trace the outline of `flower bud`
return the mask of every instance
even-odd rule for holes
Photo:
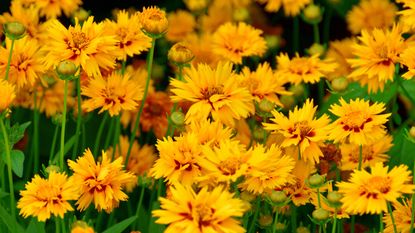
[[[285,95],[280,97],[280,100],[283,105],[285,109],[290,109],[295,105],[296,101],[294,97],[292,96],[287,96]]]
[[[48,165],[50,166],[46,167],[45,171],[48,175],[49,174],[53,171],[53,172],[57,172],[56,173],[61,171],[60,167],[55,165]]]
[[[253,135],[252,135],[255,140],[259,142],[260,142],[266,137],[267,133],[268,132],[264,129],[260,127],[255,127],[255,129],[253,131]]]
[[[266,99],[263,99],[259,102],[258,106],[260,111],[268,113],[272,111],[273,109],[274,111],[275,106],[276,105],[272,102]]]
[[[349,82],[347,78],[343,77],[339,77],[331,81],[331,85],[333,90],[339,92],[345,91],[347,89]]]
[[[285,231],[287,227],[287,225],[281,222],[277,222],[275,225],[276,229],[278,232]]]
[[[250,18],[250,14],[247,8],[241,7],[242,8],[235,9],[233,12],[233,19],[238,22],[245,22],[249,20]]]
[[[142,12],[139,14],[140,22],[145,33],[146,33],[151,37],[156,37],[156,38],[160,36],[166,32],[168,28],[168,22],[165,11],[162,10],[157,7],[153,6],[152,7],[144,8]]]
[[[87,11],[83,8],[79,8],[78,10],[73,13],[73,18],[79,19],[78,20],[79,22],[83,22],[83,21],[87,20],[88,16],[89,18],[90,12]]]
[[[78,69],[76,65],[72,62],[67,60],[63,61],[62,61],[57,65],[56,70],[60,79],[64,80],[73,79]]]
[[[24,37],[25,35],[26,29],[24,25],[18,22],[10,22],[4,25],[4,30],[7,37],[12,40],[17,40]]]
[[[258,220],[259,225],[260,225],[262,228],[267,227],[271,225],[273,221],[273,217],[270,215],[261,215]]]
[[[274,35],[266,35],[264,38],[266,42],[268,48],[271,49],[276,49],[280,47],[281,45],[282,40],[280,36]]]
[[[247,202],[251,202],[251,201],[255,200],[256,196],[253,194],[247,191],[242,191],[240,194],[240,198],[245,201]]]
[[[412,126],[409,131],[409,135],[413,138],[415,138],[415,126]]]
[[[174,44],[170,49],[168,53],[168,59],[173,63],[177,65],[182,65],[188,63],[194,58],[194,54],[193,53],[185,43],[181,42]]]
[[[277,204],[280,204],[286,202],[287,198],[286,194],[282,191],[272,191],[271,195],[269,196],[272,201]]]
[[[174,125],[179,127],[184,125],[185,117],[185,116],[182,112],[178,111],[176,111],[172,113],[170,117],[172,122]]]
[[[187,8],[191,11],[200,11],[206,8],[208,4],[208,1],[206,0],[184,0],[184,2]]]
[[[311,188],[318,188],[322,186],[325,182],[325,178],[322,176],[318,174],[315,174],[311,176],[308,179],[308,184],[309,184]]]
[[[325,48],[322,44],[314,43],[311,47],[307,49],[307,53],[312,56],[317,54],[322,55],[325,53]]]
[[[87,224],[86,222],[82,221],[77,221],[73,223],[71,229],[71,233],[94,233],[94,229]]]
[[[322,11],[320,7],[314,4],[309,4],[303,11],[303,18],[306,22],[311,24],[315,24],[319,23],[322,19]]]
[[[332,191],[327,194],[327,199],[330,205],[336,208],[341,206],[341,201],[340,201],[343,196],[339,193],[336,191]]]
[[[312,213],[312,217],[316,220],[320,222],[323,221],[327,220],[329,217],[329,211],[326,210],[322,208],[321,208],[314,210]]]
[[[289,91],[292,92],[295,97],[300,97],[304,94],[305,90],[304,85],[300,84],[298,85],[292,85],[289,87]]]

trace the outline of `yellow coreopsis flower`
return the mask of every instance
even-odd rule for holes
[[[89,112],[95,109],[100,108],[102,109],[98,112],[109,111],[110,116],[119,115],[122,110],[134,110],[137,106],[143,95],[141,86],[135,81],[130,79],[130,75],[126,74],[122,75],[116,72],[112,72],[108,77],[103,77],[97,76],[89,81],[89,85],[82,87],[82,95],[89,97],[90,98],[82,102],[82,106]]]
[[[386,154],[392,146],[392,142],[393,138],[389,135],[385,135],[385,137],[379,140],[366,145],[362,145],[362,163],[361,165],[362,169],[372,166],[379,162],[387,162],[390,157]],[[340,146],[341,154],[341,165],[340,170],[353,170],[358,168],[360,150],[359,145],[353,144],[342,143]]]
[[[401,35],[402,33],[400,26],[395,26],[390,30],[375,29],[370,32],[363,30],[362,32],[362,36],[358,37],[361,44],[357,43],[353,45],[353,53],[356,58],[349,59],[347,60],[355,70],[349,75],[349,77],[358,81],[363,85],[368,85],[369,92],[373,91],[375,92],[379,89],[383,91],[385,83],[393,80],[395,71],[395,66],[399,61],[399,55],[405,48],[405,42]]]
[[[403,10],[398,12],[399,15],[401,15],[400,20],[403,24],[405,29],[405,31],[413,30],[415,27],[415,2],[411,0],[399,0],[399,2],[404,4],[404,8]]]
[[[266,4],[265,9],[266,11],[271,12],[277,12],[281,7],[281,5],[284,9],[285,16],[289,16],[293,17],[298,15],[303,8],[307,5],[313,1],[309,0],[255,0],[258,2],[262,4]]]
[[[246,190],[252,193],[259,194],[281,188],[284,185],[292,183],[295,181],[291,173],[294,167],[295,163],[294,159],[286,155],[283,155],[281,149],[275,145],[271,145],[267,150],[264,145],[258,144],[248,151],[249,158],[247,162],[248,165],[248,169],[245,175],[245,178],[239,186],[242,190]]]
[[[200,22],[202,31],[206,34],[210,34],[214,32],[222,25],[233,20],[233,11],[232,7],[228,4],[223,4],[224,1],[219,0],[221,1],[216,0],[210,5],[207,11],[207,14],[201,16],[200,18]]]
[[[171,193],[171,198],[160,198],[161,206],[162,210],[153,210],[152,215],[158,218],[155,223],[164,224],[169,224],[164,233],[188,232],[197,233],[208,233],[221,231],[223,232],[242,233],[246,231],[240,224],[239,220],[234,217],[241,217],[247,209],[246,204],[241,200],[236,198],[230,193],[221,187],[217,187],[210,191],[206,188],[201,189],[197,194],[190,186],[184,186],[177,184],[170,189]]]
[[[361,99],[351,100],[348,104],[342,97],[340,100],[340,105],[335,104],[330,107],[330,112],[339,117],[337,120],[332,123],[332,128],[329,133],[329,139],[334,140],[335,143],[340,142],[346,142],[358,145],[364,145],[375,142],[385,136],[386,130],[384,125],[388,120],[390,113],[385,114],[381,114],[385,109],[384,103],[375,103],[370,105],[368,101]]]
[[[168,184],[175,184],[180,183],[186,185],[190,185],[196,182],[197,177],[201,176],[201,168],[196,159],[202,156],[202,149],[196,134],[192,133],[188,133],[180,137],[175,137],[175,142],[170,137],[163,140],[158,140],[157,144],[156,146],[159,152],[159,159],[157,159],[153,167],[150,171],[150,175],[157,179],[164,177]]]
[[[119,60],[120,59],[124,61],[127,59],[127,56],[131,57],[135,55],[141,54],[143,51],[147,51],[151,46],[151,38],[145,35],[141,30],[141,26],[138,14],[137,13],[130,16],[129,13],[124,10],[118,12],[116,18],[116,22],[109,20],[105,21],[105,27],[107,35],[114,35],[118,41],[117,45],[120,52]]]
[[[46,0],[19,0],[24,6],[28,6],[33,4],[40,8],[40,16],[45,16],[49,19],[56,18],[62,15],[62,13],[69,17],[73,12],[77,10],[82,3],[82,0],[56,0],[52,1]]]
[[[64,87],[65,85],[63,80],[57,79],[51,79],[54,81],[49,81],[48,85],[44,86],[40,84],[35,90],[31,92],[30,100],[30,108],[34,108],[33,96],[35,91],[42,94],[38,97],[36,105],[39,111],[46,114],[47,117],[55,116],[58,113],[62,113],[63,107],[62,101],[64,97]],[[67,95],[67,108],[74,106],[75,100],[72,95]],[[74,89],[73,83],[68,83],[68,93],[72,93]],[[23,89],[19,93],[25,92],[28,90]]]
[[[194,133],[196,134],[200,144],[210,146],[211,148],[219,146],[220,142],[229,140],[233,139],[234,134],[233,129],[225,126],[221,122],[215,121],[211,121],[208,119],[203,120],[191,122],[187,127],[186,131],[190,133]]]
[[[412,200],[404,199],[402,204],[399,202],[392,203],[395,210],[393,210],[394,223],[391,219],[390,213],[385,213],[385,216],[383,217],[383,221],[386,225],[384,231],[386,233],[394,233],[394,224],[399,232],[406,233],[410,232],[411,228],[412,211]],[[412,226],[414,229],[415,225],[415,224]]]
[[[415,186],[410,183],[412,179],[411,174],[406,165],[402,165],[392,168],[392,170],[388,171],[388,166],[384,167],[382,163],[378,163],[372,167],[370,173],[365,170],[354,170],[348,182],[341,182],[337,184],[339,189],[338,192],[344,195],[341,201],[346,211],[352,214],[379,214],[388,211],[387,206],[387,202],[397,202],[397,199],[404,194],[410,194],[414,192]]]
[[[150,169],[153,165],[157,157],[154,147],[150,145],[146,145],[140,146],[137,141],[134,141],[131,150],[129,160],[126,166],[126,171],[130,172],[138,176],[143,176],[148,175]],[[128,137],[124,136],[120,136],[119,142],[116,147],[114,154],[114,157],[117,158],[121,157],[123,160],[122,162],[124,165],[129,146],[129,141]],[[137,184],[137,180],[135,180],[131,183],[127,183],[126,188],[127,192],[132,192],[134,188]],[[113,149],[111,146],[107,151],[108,156],[113,154]]]
[[[73,62],[76,66],[81,66],[82,70],[85,71],[88,76],[101,76],[100,68],[105,70],[109,70],[115,67],[115,61],[119,54],[117,43],[120,42],[113,36],[105,35],[104,25],[103,23],[95,24],[93,17],[89,17],[81,26],[77,21],[75,26],[71,26],[67,29],[57,20],[51,20],[48,24],[46,43],[43,48],[45,53],[44,62],[47,69],[57,65],[60,61],[67,60]]]
[[[179,10],[175,12],[168,15],[168,21],[171,26],[169,28],[166,34],[166,39],[172,42],[179,42],[183,40],[192,33],[193,33],[196,27],[196,21],[193,15],[189,12],[183,10]]]
[[[354,56],[352,52],[352,47],[355,42],[355,38],[345,38],[345,39],[333,41],[330,41],[329,46],[329,47],[326,54],[326,58],[330,59],[336,62],[338,65],[333,72],[328,73],[327,76],[328,79],[331,80],[342,77],[347,77],[353,70],[351,66],[347,61],[347,59],[354,58]]]
[[[219,63],[215,70],[207,65],[201,64],[196,68],[192,66],[190,69],[185,70],[185,81],[180,81],[176,79],[171,81],[172,91],[175,95],[171,97],[173,101],[178,102],[184,100],[193,102],[186,114],[186,122],[199,121],[197,120],[206,119],[211,115],[213,119],[230,126],[234,125],[234,119],[246,118],[249,114],[254,112],[253,98],[247,89],[239,86],[236,80],[236,75],[232,70],[232,63]]]
[[[321,78],[326,76],[328,73],[333,72],[337,68],[337,64],[329,60],[322,60],[319,58],[319,54],[314,55],[310,57],[300,57],[298,52],[295,57],[290,60],[288,54],[281,53],[277,58],[276,56],[277,64],[276,76],[287,80],[292,83],[296,84],[300,84],[301,82],[313,84],[319,82]]]
[[[212,46],[215,53],[236,64],[242,64],[242,58],[252,56],[262,56],[265,52],[267,48],[265,40],[262,36],[261,38],[262,31],[251,26],[243,22],[237,24],[227,23],[219,27],[213,35]]]
[[[212,35],[209,33],[205,33],[201,35],[200,35],[195,34],[189,35],[185,41],[186,41],[189,48],[192,52],[194,55],[194,59],[190,62],[196,67],[200,64],[206,64],[213,68],[215,67],[222,58],[220,56],[213,52],[212,43]]]
[[[46,71],[46,70],[42,63],[42,55],[39,50],[40,46],[35,40],[28,38],[22,38],[22,39],[15,41],[11,59],[9,72],[8,75],[8,79],[11,83],[15,84],[18,89],[26,87],[33,87],[38,80],[40,75]],[[6,48],[0,46],[0,54],[4,54],[0,58],[0,76],[3,77],[5,76],[6,68],[8,63],[9,51],[10,53],[11,40],[6,39]]]
[[[291,92],[286,91],[283,85],[287,82],[283,79],[275,75],[270,66],[269,63],[264,63],[259,65],[255,71],[250,71],[249,68],[245,67],[242,69],[242,73],[238,76],[239,78],[240,85],[245,87],[249,90],[255,101],[259,102],[264,99],[265,99],[279,106],[283,106],[278,96],[279,95],[291,95]]]
[[[143,30],[147,33],[149,33],[155,35],[160,35],[166,32],[168,28],[169,23],[168,22],[165,11],[162,10],[157,7],[153,6],[145,8],[139,13],[140,24],[141,23]]]
[[[52,214],[63,218],[65,213],[68,211],[74,211],[69,201],[77,199],[79,195],[76,187],[70,178],[69,180],[65,173],[57,173],[52,170],[47,179],[42,178],[38,175],[35,175],[31,182],[25,185],[25,190],[20,191],[21,197],[16,206],[21,209],[20,213],[23,217],[34,216],[40,221],[45,221],[50,218]]]
[[[295,182],[292,184],[290,183],[282,189],[289,194],[290,198],[295,206],[299,206],[304,205],[310,202],[315,195],[316,197],[316,189],[312,189],[306,185],[306,180],[309,176],[315,172],[315,168],[313,164],[306,162],[302,160],[296,160],[295,165],[291,173],[294,177]]]
[[[408,46],[400,55],[400,60],[401,64],[405,65],[408,69],[408,71],[403,74],[402,77],[406,79],[410,79],[414,77],[415,75],[415,47],[411,46]]]
[[[319,146],[322,143],[327,139],[327,132],[330,121],[329,117],[325,113],[317,120],[316,115],[317,107],[313,105],[313,100],[308,99],[301,109],[297,107],[292,111],[289,112],[289,116],[287,117],[275,110],[272,111],[273,118],[271,118],[272,123],[263,123],[265,129],[272,131],[275,133],[281,133],[285,138],[281,145],[283,147],[297,146],[300,151],[299,153],[304,161],[313,163],[318,163],[323,154]]]
[[[0,79],[0,92],[2,96],[0,99],[0,113],[4,112],[3,111],[8,109],[16,97],[15,88],[15,86],[7,81],[3,79]]]
[[[73,185],[79,189],[80,196],[76,203],[78,210],[83,211],[93,202],[98,211],[104,210],[108,213],[118,206],[120,201],[125,201],[129,198],[123,191],[124,186],[134,182],[137,180],[136,176],[129,172],[124,172],[123,167],[122,158],[118,158],[111,162],[111,160],[103,150],[102,155],[101,162],[96,162],[90,150],[86,149],[82,157],[79,157],[76,161],[68,160],[68,165],[73,172]]]
[[[392,26],[395,21],[395,17],[397,12],[397,7],[394,3],[387,0],[362,0],[359,4],[354,6],[347,14],[346,18],[348,25],[349,30],[354,34],[359,34],[362,30],[366,30],[370,31],[376,28],[381,29],[386,29],[391,26]]]

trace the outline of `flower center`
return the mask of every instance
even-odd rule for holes
[[[368,123],[372,121],[373,119],[370,117],[368,117],[360,111],[356,112],[352,112],[345,115],[340,123],[345,131],[352,131],[356,133],[357,133],[363,130],[366,123]]]
[[[366,198],[370,198],[377,199],[379,198],[379,194],[385,194],[389,192],[391,188],[391,184],[392,182],[390,177],[387,177],[376,176],[372,177],[363,185],[362,189],[363,189],[360,194],[360,196],[366,196]]]
[[[231,175],[235,174],[237,170],[238,170],[240,166],[240,162],[239,159],[234,157],[235,158],[228,158],[227,160],[223,161],[219,164],[219,169],[223,174],[224,175]]]
[[[309,126],[308,121],[300,121],[302,122],[297,122],[295,123],[293,128],[289,128],[288,131],[291,135],[292,133],[292,138],[300,138],[301,142],[304,138],[308,137],[312,137],[315,136],[315,132],[314,132],[312,127]]]
[[[205,88],[201,90],[202,99],[207,100],[211,99],[209,98],[216,94],[223,94],[223,87],[219,86],[215,87],[211,87]]]
[[[71,32],[72,36],[73,44],[74,42],[74,47],[78,49],[82,49],[88,44],[89,40],[85,33],[81,32]]]
[[[211,221],[212,223],[213,216],[215,212],[215,209],[211,207],[204,205],[202,205],[197,207],[197,212],[195,218],[196,219],[197,219],[199,224],[199,228],[201,228],[210,225]]]
[[[307,75],[312,73],[312,68],[307,60],[302,58],[296,58],[292,59],[292,65],[290,65],[289,70],[292,73],[298,75]]]

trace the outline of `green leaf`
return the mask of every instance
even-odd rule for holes
[[[11,153],[12,169],[15,174],[19,177],[21,178],[23,174],[24,165],[24,161],[25,157],[23,152],[19,150],[12,150]]]
[[[5,210],[1,204],[0,207],[0,219],[5,225],[9,230],[9,232],[18,233],[24,233],[24,230],[18,223],[8,212],[6,209]]]
[[[7,192],[2,191],[4,190],[0,190],[0,199],[4,198],[5,197],[9,196],[9,193]]]
[[[103,233],[120,233],[124,230],[136,220],[137,216],[133,216],[120,222],[104,231]]]
[[[45,228],[45,223],[43,222],[38,222],[36,218],[32,218],[31,222],[30,223],[25,232],[26,233],[46,233]]]
[[[415,143],[414,143],[410,141],[406,138],[405,128],[396,131],[393,135],[394,140],[393,142],[393,146],[389,152],[390,156],[390,159],[389,163],[390,167],[398,165],[403,164],[407,165],[410,168],[412,168],[414,160],[413,153],[415,150]]]
[[[71,148],[72,148],[74,144],[76,139],[76,135],[73,136],[66,142],[64,148],[65,146],[64,154],[66,155]],[[55,155],[53,160],[52,162],[53,164],[57,164],[58,163],[60,151],[58,151]]]
[[[14,124],[8,131],[9,135],[9,142],[11,147],[23,138],[25,130],[31,123],[32,122],[27,122],[20,125],[19,123]]]

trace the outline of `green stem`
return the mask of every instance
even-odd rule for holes
[[[113,144],[112,157],[112,161],[114,160],[116,149],[116,147],[119,141],[120,133],[121,122],[120,121],[120,115],[117,115],[115,119],[115,132],[113,140]],[[125,164],[125,165],[126,166],[128,163]]]
[[[137,229],[139,224],[138,218],[139,220],[139,215],[142,204],[144,197],[145,187],[147,187],[143,184],[141,187],[139,200],[137,206],[136,213],[134,214],[138,217],[137,218],[135,225]]]
[[[110,143],[111,136],[113,135],[114,131],[115,123],[115,119],[111,118],[110,126],[105,140],[105,143],[103,148],[106,149],[109,147]]]
[[[293,203],[291,206],[291,220],[292,232],[295,233],[296,233],[297,225],[297,208]]]
[[[172,136],[174,135],[174,125],[173,125],[170,117],[168,117],[168,128],[167,126],[166,136]],[[179,72],[177,74],[177,79],[180,81],[184,80],[183,79],[183,66],[178,66]],[[177,110],[178,103],[174,103],[174,104],[170,113],[171,114]],[[171,132],[172,130],[173,132]]]
[[[64,218],[59,218],[61,223],[62,229],[62,233],[66,233],[66,226]]]
[[[397,229],[393,215],[392,207],[390,202],[387,202],[389,214],[390,214],[391,220],[393,225],[394,233],[398,233]]]
[[[272,233],[275,233],[276,231],[276,229],[278,221],[278,210],[276,210],[275,214],[274,221],[272,229]]]
[[[384,232],[383,221],[383,213],[380,213],[379,216],[379,221],[380,219],[379,226],[379,230],[380,228],[379,232],[383,233]]]
[[[353,233],[355,232],[355,215],[352,215],[351,220],[351,225],[350,232]]]
[[[39,171],[39,163],[40,159],[39,150],[39,117],[40,113],[38,108],[40,107],[37,104],[37,91],[34,91],[34,109],[33,116],[34,120],[33,143],[34,163],[34,173],[38,173]]]
[[[333,220],[332,233],[336,233],[337,218],[337,210],[335,210]]]
[[[54,134],[51,147],[50,151],[49,160],[49,164],[53,161],[53,157],[55,153],[56,143],[58,135],[59,129],[59,125],[56,125],[54,132]]]
[[[54,218],[55,226],[55,231],[56,233],[60,233],[61,232],[60,227],[60,220],[59,222],[58,217],[56,217]]]
[[[148,93],[149,85],[151,78],[152,68],[154,55],[155,45],[156,40],[154,37],[152,40],[150,51],[148,54],[147,59],[147,75],[148,75],[146,80],[145,87],[142,100],[139,109],[135,122],[133,130],[129,141],[129,145],[126,157],[125,163],[125,167],[127,166],[129,159],[132,147],[135,137],[137,131],[139,127],[140,118],[143,111],[146,99]]]
[[[103,119],[102,119],[97,133],[95,142],[94,146],[93,155],[96,156],[100,147],[101,138],[102,136],[103,130],[108,119],[108,113],[106,112],[105,111],[104,115]],[[109,131],[108,133],[110,133]]]
[[[255,230],[256,222],[258,218],[260,206],[260,199],[261,198],[257,197],[255,206],[255,210],[254,214],[250,227],[248,231],[248,233],[252,233],[256,231]]]
[[[363,146],[361,145],[359,145],[359,157],[358,168],[359,172],[362,168],[362,159],[363,161],[362,154]]]
[[[323,41],[326,46],[329,42],[330,32],[330,25],[333,13],[333,10],[331,6],[327,5],[326,12],[326,17],[324,17],[324,21],[323,36]]]
[[[321,205],[320,191],[318,187],[317,189],[317,193],[318,205],[319,208],[322,208]]]
[[[11,39],[11,46],[10,48],[8,60],[6,68],[5,75],[4,79],[7,81],[9,77],[9,73],[11,62],[13,49],[14,47],[15,39]]]
[[[76,130],[75,134],[76,136],[74,146],[72,153],[72,160],[75,160],[76,156],[77,156],[79,143],[79,138],[81,134],[82,113],[82,109],[81,106],[82,102],[81,95],[81,91],[80,76],[76,79],[77,91],[77,109],[78,113],[77,115]]]
[[[320,40],[319,27],[317,23],[313,24],[314,42],[315,43],[320,44]]]
[[[65,134],[66,120],[67,102],[68,83],[68,80],[64,80],[64,103],[62,117],[61,131],[60,150],[60,167],[62,170],[63,172],[64,168],[64,160],[65,142]]]
[[[3,136],[7,163],[8,168],[7,173],[8,171],[9,190],[10,194],[10,208],[12,217],[14,220],[16,215],[15,202],[14,187],[13,183],[12,164],[10,149],[9,141],[9,137],[6,130],[3,119],[3,117],[0,117],[0,125]]]
[[[300,25],[299,19],[298,17],[294,17],[293,20],[293,54],[296,54],[294,53],[299,52],[299,23]]]

